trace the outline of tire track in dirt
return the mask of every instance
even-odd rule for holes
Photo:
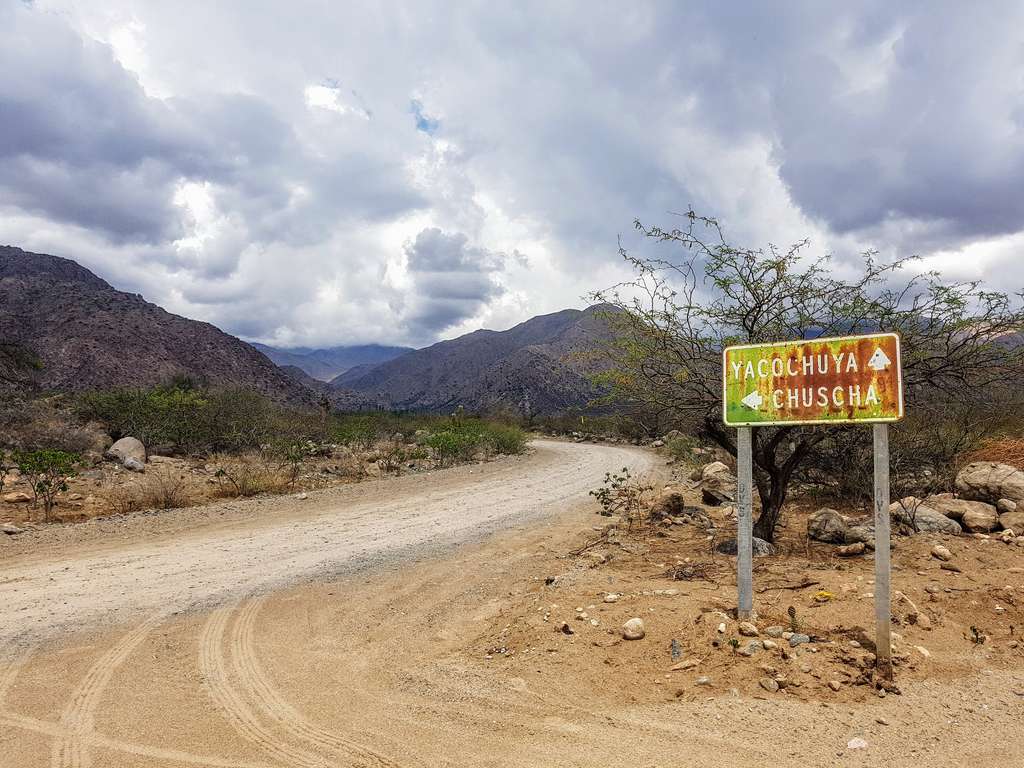
[[[62,736],[53,745],[51,764],[54,768],[90,768],[92,762],[85,737],[93,731],[96,711],[101,698],[115,671],[145,639],[148,635],[164,618],[164,614],[160,613],[151,617],[132,630],[104,654],[88,671],[73,694],[61,717],[61,724],[65,730]]]
[[[286,765],[301,768],[333,768],[336,764],[326,757],[282,741],[262,723],[260,718],[232,683],[223,652],[225,630],[238,603],[213,610],[199,637],[199,666],[207,689],[215,704],[232,726],[240,735],[271,756],[283,761]]]
[[[33,647],[30,646],[14,655],[13,659],[4,669],[0,676],[0,712],[4,709],[7,694],[12,686],[18,675],[29,659],[33,651]]]
[[[267,596],[261,596],[247,602],[240,610],[232,631],[230,641],[234,671],[264,714],[293,736],[331,751],[343,753],[358,758],[372,768],[401,768],[398,763],[358,743],[312,724],[276,691],[260,664],[255,652],[254,635],[255,620]]]
[[[40,720],[10,712],[0,712],[0,724],[8,728],[14,728],[57,739],[74,736],[82,740],[88,746],[159,761],[198,766],[202,768],[280,768],[279,764],[255,763],[195,754],[178,750],[147,746],[124,741],[93,732],[86,734],[73,734],[61,724]]]
[[[577,501],[610,469],[628,465],[641,472],[652,465],[651,456],[636,448],[536,441],[532,454],[517,459],[338,487],[311,495],[304,502],[287,497],[225,503],[231,523],[208,525],[207,512],[175,512],[175,534],[131,538],[130,533],[148,534],[152,520],[141,517],[128,519],[124,545],[95,548],[76,526],[55,532],[37,548],[0,564],[0,579],[17,576],[17,584],[0,604],[0,642],[22,634],[34,641],[44,641],[69,630],[103,621],[120,621],[132,616],[243,597],[238,574],[254,574],[257,589],[268,590],[354,569],[390,564],[413,553],[432,553],[497,531],[530,524],[558,510],[564,502]],[[47,608],[59,599],[64,609],[56,615]]]

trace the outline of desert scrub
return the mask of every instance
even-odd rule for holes
[[[692,462],[694,457],[693,450],[699,446],[698,442],[694,437],[686,435],[680,435],[670,439],[666,444],[666,450],[672,459],[681,462]]]
[[[289,479],[280,462],[264,453],[257,453],[230,457],[217,457],[214,462],[218,466],[213,476],[216,480],[219,495],[226,497],[249,497],[265,493],[280,493],[290,486]]]
[[[488,432],[491,448],[496,454],[516,455],[524,452],[526,445],[526,434],[518,427],[499,425],[493,425],[488,428]]]
[[[19,450],[12,453],[13,463],[28,482],[32,490],[35,505],[42,503],[45,521],[49,522],[59,494],[68,491],[68,479],[76,474],[80,458],[77,454],[56,450],[44,449],[32,451]]]
[[[158,469],[152,468],[137,481],[131,480],[113,488],[107,493],[107,502],[115,513],[126,514],[141,510],[156,509],[169,510],[195,505],[196,501],[185,474],[171,467],[162,467]]]
[[[425,438],[424,443],[433,453],[437,461],[443,465],[449,465],[461,461],[468,461],[472,460],[481,444],[479,436],[475,434],[449,429],[431,434]]]
[[[612,472],[606,473],[603,484],[598,488],[592,490],[588,493],[596,498],[601,508],[598,513],[604,516],[618,515],[624,518],[629,526],[643,521],[649,505],[649,497],[653,488],[632,475],[628,468],[624,467],[619,473]]]

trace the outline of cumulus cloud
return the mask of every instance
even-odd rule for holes
[[[421,333],[434,336],[473,317],[490,301],[503,291],[495,277],[501,266],[501,258],[483,249],[470,246],[464,233],[447,233],[433,226],[423,230],[405,246],[406,264],[411,283],[410,304],[403,318]]]
[[[280,344],[425,343],[486,325],[497,328],[581,302],[581,297],[624,276],[615,248],[620,232],[630,247],[646,247],[630,233],[633,217],[662,224],[689,205],[722,219],[729,237],[743,244],[788,243],[809,235],[816,250],[845,256],[870,247],[894,257],[920,251],[929,265],[975,265],[972,275],[1009,288],[1021,285],[1015,246],[1024,238],[1024,53],[1013,32],[1024,20],[1020,4],[1002,2],[983,15],[963,3],[861,3],[840,8],[813,3],[570,5],[535,3],[459,7],[427,2],[350,10],[299,0],[288,11],[249,2],[80,4],[66,0],[0,6],[0,241],[76,258],[115,285],[248,338]]]

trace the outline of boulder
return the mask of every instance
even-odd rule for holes
[[[142,442],[133,437],[124,437],[117,441],[105,452],[104,456],[108,459],[115,460],[124,464],[127,459],[133,459],[141,464],[146,463],[146,449]]]
[[[685,514],[687,508],[686,501],[681,489],[675,486],[667,486],[655,497],[651,510],[653,519],[680,516]]]
[[[840,546],[836,550],[837,555],[843,557],[851,557],[860,555],[864,553],[866,549],[866,542],[856,542]]]
[[[807,529],[808,537],[813,540],[830,543],[842,543],[846,540],[847,525],[846,521],[838,511],[828,508],[822,508],[811,514],[807,523]]]
[[[1000,514],[1009,512],[1013,512],[1017,510],[1017,503],[1008,499],[999,499],[996,503],[996,507]]]
[[[980,502],[972,502],[980,506],[979,508],[967,510],[960,521],[964,530],[973,533],[988,533],[1000,527],[999,514],[994,506]]]
[[[637,640],[642,639],[645,635],[645,628],[642,618],[631,618],[622,625],[622,635],[625,640]]]
[[[704,502],[708,504],[716,505],[736,501],[736,478],[723,462],[715,461],[705,466],[701,471],[701,476],[700,480]]]
[[[953,498],[945,494],[926,497],[924,502],[927,506],[954,520],[961,521],[967,513],[980,513],[986,515],[994,514],[996,510],[994,506],[985,502],[973,500]]]
[[[752,537],[752,546],[753,556],[767,556],[775,553],[775,547],[770,543],[757,537]],[[737,553],[737,541],[734,539],[728,539],[716,545],[715,550],[721,554],[731,555],[735,556]]]
[[[130,456],[123,460],[123,466],[131,471],[140,473],[145,471],[145,464],[134,457]]]
[[[4,523],[0,525],[0,532],[7,535],[17,535],[23,533],[25,530],[11,523]]]
[[[999,515],[999,523],[1003,529],[1010,529],[1017,533],[1024,533],[1024,511],[1010,511]]]
[[[964,467],[956,476],[956,486],[960,496],[964,498],[995,503],[1003,498],[1018,504],[1024,503],[1024,472],[1010,465],[993,462],[974,462]]]
[[[847,545],[859,543],[862,543],[874,550],[875,536],[874,524],[868,523],[861,524],[849,525],[846,530],[844,540]]]
[[[30,494],[23,492],[14,492],[3,495],[2,500],[7,503],[25,503],[32,502],[33,498]]]
[[[947,517],[915,497],[906,497],[890,505],[890,515],[893,522],[906,528],[910,532],[944,533],[958,536],[963,530],[959,523]]]

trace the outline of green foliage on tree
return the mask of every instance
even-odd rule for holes
[[[15,466],[28,481],[33,492],[35,504],[42,503],[45,521],[49,521],[58,495],[68,490],[67,480],[75,474],[80,458],[77,454],[56,450],[45,449],[32,451],[21,450],[13,452],[12,456]]]
[[[935,272],[913,273],[913,258],[882,263],[874,251],[863,254],[859,264],[838,266],[827,256],[812,256],[806,239],[787,248],[748,249],[728,244],[717,221],[688,211],[681,227],[667,230],[636,223],[636,230],[649,239],[678,249],[664,258],[636,256],[620,248],[621,255],[634,268],[635,278],[592,296],[616,308],[605,315],[615,334],[601,351],[610,367],[601,377],[619,403],[645,409],[736,454],[734,430],[724,427],[721,416],[721,354],[724,346],[878,331],[899,333],[902,338],[907,423],[894,429],[895,478],[918,479],[946,455],[940,450],[900,453],[901,430],[910,437],[914,429],[942,431],[926,444],[960,448],[975,434],[998,428],[1001,419],[1020,412],[1021,399],[1013,387],[1024,371],[1024,347],[1017,336],[1024,328],[1020,297],[986,289],[978,282],[946,282]],[[754,474],[761,507],[754,534],[771,542],[792,480],[813,465],[835,485],[834,462],[863,464],[865,428],[765,427],[754,429]]]

